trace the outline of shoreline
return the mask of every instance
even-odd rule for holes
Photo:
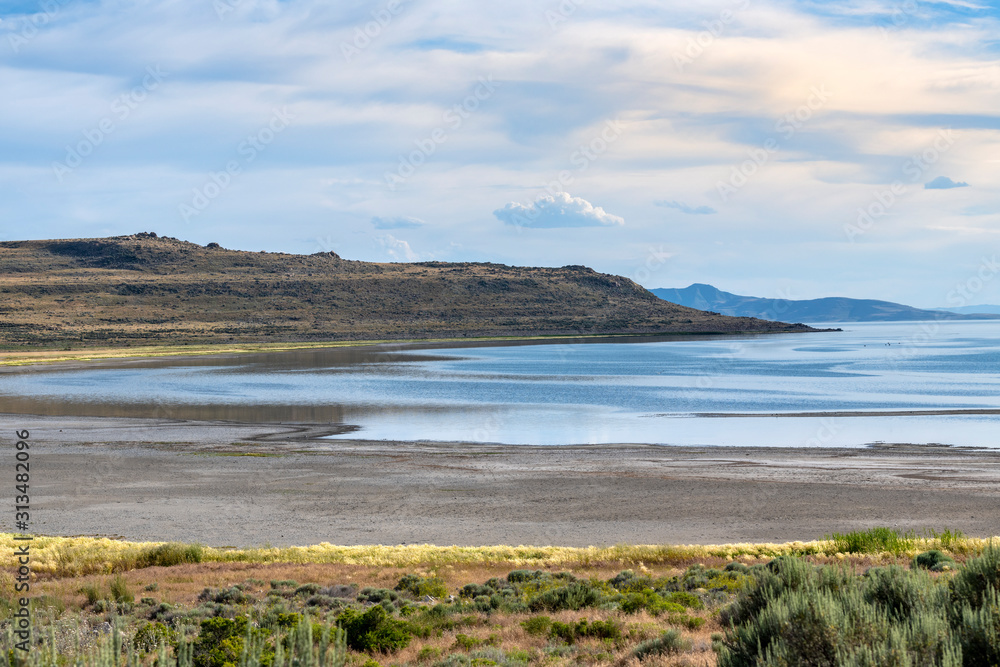
[[[723,339],[806,333],[835,332],[842,329],[811,329],[806,331],[740,332],[710,332],[591,334],[568,334],[412,339],[356,340],[342,341],[267,343],[199,343],[191,345],[180,343],[131,347],[119,347],[87,348],[79,350],[32,350],[24,349],[0,351],[0,371],[49,364],[69,364],[78,363],[82,366],[90,362],[122,360],[162,359],[174,357],[225,357],[282,352],[347,348],[437,349],[445,345],[449,347],[474,347],[495,344],[525,344],[609,342],[639,342],[662,338],[668,341],[690,339],[700,340],[718,338]]]
[[[104,535],[139,541],[178,541],[220,546],[319,544],[519,544],[560,545],[776,543],[819,539],[828,534],[884,525],[902,530],[957,530],[974,537],[1000,536],[1000,451],[897,444],[859,449],[696,447],[633,444],[536,446],[318,439],[331,424],[252,424],[153,419],[51,417],[0,415],[2,429],[31,429],[33,530],[50,535]],[[0,531],[10,531],[9,522],[0,522]]]

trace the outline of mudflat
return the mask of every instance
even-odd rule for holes
[[[0,414],[2,431],[31,430],[32,528],[38,534],[118,536],[134,540],[199,542],[214,546],[429,543],[443,545],[523,544],[580,546],[625,543],[699,544],[807,540],[829,533],[881,525],[917,530],[951,528],[979,537],[1000,535],[1000,451],[898,444],[861,449],[707,448],[629,445],[535,447],[461,443],[365,441],[321,438],[339,429],[331,424],[257,424],[93,417],[45,417]]]

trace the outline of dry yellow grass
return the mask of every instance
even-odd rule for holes
[[[710,559],[723,561],[768,559],[782,555],[812,556],[821,560],[849,558],[833,551],[833,541],[819,540],[806,542],[712,545],[618,545],[610,547],[506,546],[469,547],[422,545],[387,546],[339,546],[326,543],[300,547],[235,549],[200,547],[200,561],[204,563],[251,563],[334,564],[435,569],[446,566],[507,565],[514,567],[595,567],[603,565],[622,567],[689,564]],[[37,537],[31,542],[32,570],[37,575],[59,578],[134,570],[150,563],[150,556],[166,543],[141,543],[89,537]],[[920,551],[937,548],[961,555],[980,553],[991,540],[965,537],[944,549],[939,539],[916,539],[911,553],[899,555],[911,557]],[[15,546],[14,534],[0,534],[0,566],[11,569],[16,565]],[[863,557],[868,561],[895,560],[893,554],[868,554]]]

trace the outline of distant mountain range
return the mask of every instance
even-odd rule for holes
[[[750,317],[787,322],[851,322],[885,321],[995,319],[1000,318],[1000,307],[971,307],[956,309],[962,312],[939,310],[925,310],[886,301],[832,297],[808,300],[795,300],[773,299],[737,295],[720,290],[711,285],[697,283],[682,289],[655,289],[649,290],[661,299],[676,304],[726,315]],[[970,313],[969,308],[998,308],[994,311]]]
[[[978,305],[976,306],[967,306],[955,308],[936,308],[936,310],[962,314],[991,314],[1000,315],[1000,305]]]

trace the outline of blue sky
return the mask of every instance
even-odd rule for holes
[[[333,250],[345,257],[377,261],[489,261],[523,265],[583,264],[629,277],[648,287],[678,287],[705,281],[728,291],[769,297],[808,298],[835,295],[888,299],[925,307],[1000,302],[1000,276],[994,266],[1000,230],[1000,17],[996,2],[734,0],[717,2],[534,0],[482,3],[436,0],[321,1],[315,0],[8,0],[0,4],[0,183],[1,239],[91,237],[148,231],[232,248],[307,253]]]

